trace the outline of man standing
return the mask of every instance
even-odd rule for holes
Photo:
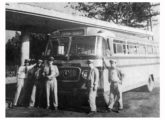
[[[110,101],[110,88],[109,73],[109,61],[106,61],[104,58],[103,60],[103,69],[102,73],[103,77],[103,83],[104,87],[103,85],[104,93],[103,94],[105,102],[107,106],[106,107],[108,108],[105,108],[109,110],[108,105],[109,107]]]
[[[111,84],[110,85],[110,103],[108,107],[109,109],[109,111],[114,110],[115,112],[119,112],[119,109],[123,109],[122,94],[122,83],[123,75],[119,69],[117,69],[116,64],[116,60],[111,59],[110,61],[111,67],[109,69],[109,80]],[[115,111],[113,108],[115,103],[119,103],[119,105],[117,109]]]
[[[35,103],[36,95],[36,91],[37,89],[39,96],[38,94],[39,100],[42,93],[42,89],[44,88],[41,88],[42,84],[41,86],[42,82],[41,80],[42,74],[41,76],[42,68],[42,62],[44,62],[40,59],[36,62],[38,63],[34,66],[33,71],[33,77],[32,77],[34,84],[33,82],[32,94],[31,92],[31,97],[29,105],[29,107],[34,107]]]
[[[90,61],[87,61],[90,68],[89,77],[88,75],[88,80],[90,80],[89,93],[89,100],[90,110],[89,115],[94,114],[97,112],[96,103],[96,97],[98,84],[99,78],[99,73],[98,69],[94,66],[94,64],[92,60],[88,60]]]
[[[17,106],[18,100],[20,96],[21,91],[23,91],[23,95],[20,97],[23,98],[24,97],[24,93],[25,89],[24,91],[25,87],[24,88],[25,84],[26,80],[27,82],[28,76],[28,72],[34,65],[29,66],[29,60],[25,59],[24,64],[24,65],[19,67],[17,77],[17,89],[15,95],[13,106]]]
[[[59,75],[59,71],[56,65],[53,65],[54,58],[52,57],[50,57],[48,61],[48,67],[47,65],[48,71],[48,73],[46,73],[46,79],[47,77],[46,84],[46,95],[47,105],[47,109],[51,108],[50,107],[50,99],[49,101],[50,97],[50,92],[53,93],[53,106],[56,111],[58,110],[58,103],[57,88],[57,81],[56,77]],[[46,65],[45,68],[46,70]]]

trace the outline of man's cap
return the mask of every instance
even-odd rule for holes
[[[24,63],[29,63],[29,60],[27,59],[25,59]]]
[[[92,60],[87,60],[87,64],[90,64],[95,62]]]
[[[114,59],[110,59],[109,62],[111,63],[115,63],[118,62]]]
[[[54,57],[51,57],[47,60],[51,61],[54,61]]]

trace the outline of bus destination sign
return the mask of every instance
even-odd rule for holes
[[[84,35],[84,30],[82,29],[77,29],[75,30],[68,30],[60,31],[60,35],[63,36],[75,36]]]

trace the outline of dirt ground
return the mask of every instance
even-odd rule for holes
[[[18,107],[14,108],[6,109],[6,117],[159,117],[160,115],[160,102],[159,104],[160,98],[160,89],[158,85],[157,87],[155,87],[153,91],[149,93],[149,92],[146,91],[144,87],[139,88],[135,90],[130,91],[123,94],[123,97],[124,109],[118,113],[113,112],[109,113],[105,112],[104,109],[105,108],[98,108],[98,112],[94,115],[93,116],[89,116],[86,111],[90,108],[88,106],[84,106],[80,108],[82,109],[70,108],[60,108],[59,111],[56,112],[52,110],[48,110],[41,108],[34,108]]]

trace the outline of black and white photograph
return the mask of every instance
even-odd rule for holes
[[[5,38],[4,42],[5,50],[5,99],[5,108],[3,108],[6,118],[23,118],[27,117],[32,118],[36,117],[45,118],[76,118],[80,117],[87,118],[139,118],[160,118],[160,92],[160,14],[160,2],[147,1],[139,2],[129,1],[125,2],[109,1],[104,2],[86,1],[73,2],[69,1],[59,2],[43,2],[4,2],[5,22]]]

